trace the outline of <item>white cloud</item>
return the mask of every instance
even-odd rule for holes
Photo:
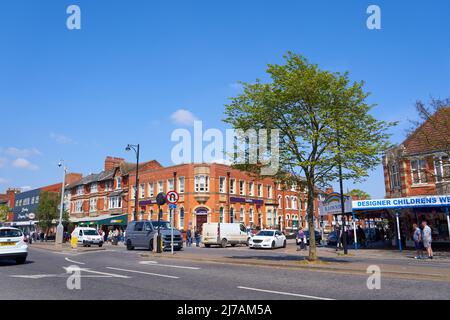
[[[191,126],[195,123],[193,122],[199,119],[198,118],[194,116],[194,114],[188,110],[182,109],[178,109],[180,110],[175,111],[171,116],[172,121],[176,124]]]
[[[4,184],[8,183],[8,180],[0,177],[0,184]]]
[[[17,168],[27,169],[32,170],[37,170],[38,168],[39,167],[35,165],[31,163],[31,162],[24,158],[18,158],[12,162],[12,165]]]
[[[62,144],[69,144],[73,142],[73,140],[65,135],[59,134],[53,132],[51,133],[50,134],[50,138],[57,142],[57,143]]]
[[[34,148],[26,149],[19,149],[14,147],[10,147],[3,150],[3,153],[11,156],[19,158],[23,158],[35,155],[41,155],[41,153],[38,149]]]

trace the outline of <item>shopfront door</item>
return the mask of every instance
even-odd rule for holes
[[[196,224],[197,228],[199,228],[200,233],[202,232],[202,228],[204,223],[207,223],[207,215],[205,214],[197,214],[196,219]]]

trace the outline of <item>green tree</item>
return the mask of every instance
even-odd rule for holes
[[[318,185],[326,185],[338,178],[338,164],[343,166],[343,178],[347,180],[361,181],[368,176],[368,172],[380,163],[382,154],[389,146],[387,129],[395,124],[377,120],[369,113],[372,107],[365,102],[368,96],[363,89],[363,82],[351,82],[348,73],[333,73],[319,69],[317,65],[311,64],[303,57],[289,52],[283,65],[269,65],[267,71],[272,81],[264,84],[259,80],[252,84],[242,82],[243,92],[232,99],[230,104],[226,105],[226,122],[232,124],[234,128],[246,131],[250,129],[278,129],[280,134],[279,149],[280,170],[277,176],[303,187],[307,194],[307,218],[310,234],[314,234],[314,201]],[[244,166],[250,171],[257,172],[267,165],[262,159],[262,155],[258,153],[258,164]],[[317,260],[317,256],[315,238],[310,237],[309,260]]]
[[[346,194],[347,196],[356,197],[359,199],[363,199],[367,200],[371,199],[370,195],[364,191],[359,189],[354,189],[352,190]]]
[[[59,193],[43,191],[40,195],[40,200],[37,209],[37,214],[36,212],[39,227],[46,233],[48,234],[49,229],[53,226],[53,220],[58,220],[59,218],[60,195]],[[68,221],[68,213],[63,211],[63,221],[66,222]]]
[[[0,205],[0,221],[5,222],[7,219],[8,212],[10,212],[10,208],[8,206],[4,205]]]

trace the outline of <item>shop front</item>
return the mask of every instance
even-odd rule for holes
[[[103,215],[96,217],[89,217],[77,219],[73,218],[69,219],[78,226],[83,227],[101,228],[105,231],[113,229],[126,229],[127,224],[128,220],[128,214],[124,214],[120,215]]]

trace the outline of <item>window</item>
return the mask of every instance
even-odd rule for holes
[[[234,209],[232,208],[230,208],[229,219],[230,217],[229,221],[230,223],[234,223]]]
[[[282,207],[282,196],[280,195],[278,195],[278,208],[281,209]]]
[[[253,182],[249,182],[249,195],[252,196],[254,195],[254,184]]]
[[[203,175],[199,175],[195,176],[195,192],[209,192],[209,176]]]
[[[121,208],[122,206],[121,197],[119,196],[109,197],[109,209],[114,209]]]
[[[225,184],[226,182],[226,178],[224,177],[219,177],[219,193],[226,193],[226,188]]]
[[[137,222],[135,225],[134,231],[139,231],[137,232],[143,231],[144,226],[144,222]]]
[[[84,191],[83,193],[83,186],[78,186],[77,189],[77,193],[75,194],[79,195],[83,195]]]
[[[106,181],[105,184],[105,191],[111,191],[113,186],[111,185],[113,184],[112,181]]]
[[[167,182],[167,188],[168,188],[167,192],[170,191],[174,190],[174,179],[168,179]]]
[[[180,229],[184,229],[185,214],[183,206],[181,209],[180,207],[179,222],[179,227]]]
[[[136,197],[136,187],[134,186],[132,186],[132,191],[130,197],[131,199],[135,199]]]
[[[272,226],[272,212],[273,211],[269,210],[267,212],[267,224],[270,226]]]
[[[145,184],[140,184],[140,198],[145,198]]]
[[[285,200],[286,204],[285,202],[285,208],[288,209],[290,208],[290,205],[289,196],[285,196]]]
[[[400,186],[400,179],[399,168],[397,164],[392,164],[389,169],[390,173],[390,177],[391,189],[399,188]]]
[[[244,223],[245,213],[244,208],[240,208],[240,223]]]
[[[253,223],[253,212],[254,214],[253,209],[254,208],[250,208],[249,211],[249,223]]]
[[[435,159],[435,164],[436,182],[445,182],[450,181],[450,163],[449,158],[448,156],[444,156]]]
[[[154,186],[153,182],[151,182],[148,184],[149,196],[150,197],[154,197]]]
[[[163,191],[163,181],[158,181],[158,193],[164,192]]]
[[[82,200],[77,200],[75,203],[75,212],[77,213],[81,213],[83,212],[82,207],[83,203]]]
[[[224,209],[222,206],[219,211],[219,222],[222,223],[224,222]]]
[[[262,197],[263,196],[262,193],[262,184],[258,184],[257,188],[258,196],[258,197]]]
[[[277,183],[277,189],[280,190],[281,190],[281,183]]]
[[[40,196],[36,196],[35,201],[37,204],[39,202]]]
[[[245,182],[241,180],[239,182],[239,191],[240,195],[245,195]]]
[[[90,192],[93,193],[97,193],[98,191],[98,186],[97,182],[95,182],[91,184]]]
[[[90,207],[89,211],[92,212],[98,211],[97,210],[97,199],[95,198],[91,198],[89,202],[90,203]]]
[[[412,178],[413,184],[416,184],[427,183],[426,164],[426,161],[423,159],[418,159],[414,160],[411,160],[411,168]]]
[[[292,197],[292,209],[297,209],[297,197],[293,196],[295,197]]]
[[[269,185],[267,187],[267,197],[270,199],[274,198],[273,197],[272,191],[272,187],[273,186]]]
[[[291,186],[291,191],[297,191],[297,184],[295,183],[294,182]]]
[[[121,189],[122,187],[122,179],[121,177],[117,177],[116,180],[116,189]]]
[[[231,194],[235,194],[236,189],[235,188],[235,179],[230,179],[230,192]]]
[[[184,193],[185,191],[185,178],[183,177],[179,177],[178,182],[178,192],[180,193]]]

